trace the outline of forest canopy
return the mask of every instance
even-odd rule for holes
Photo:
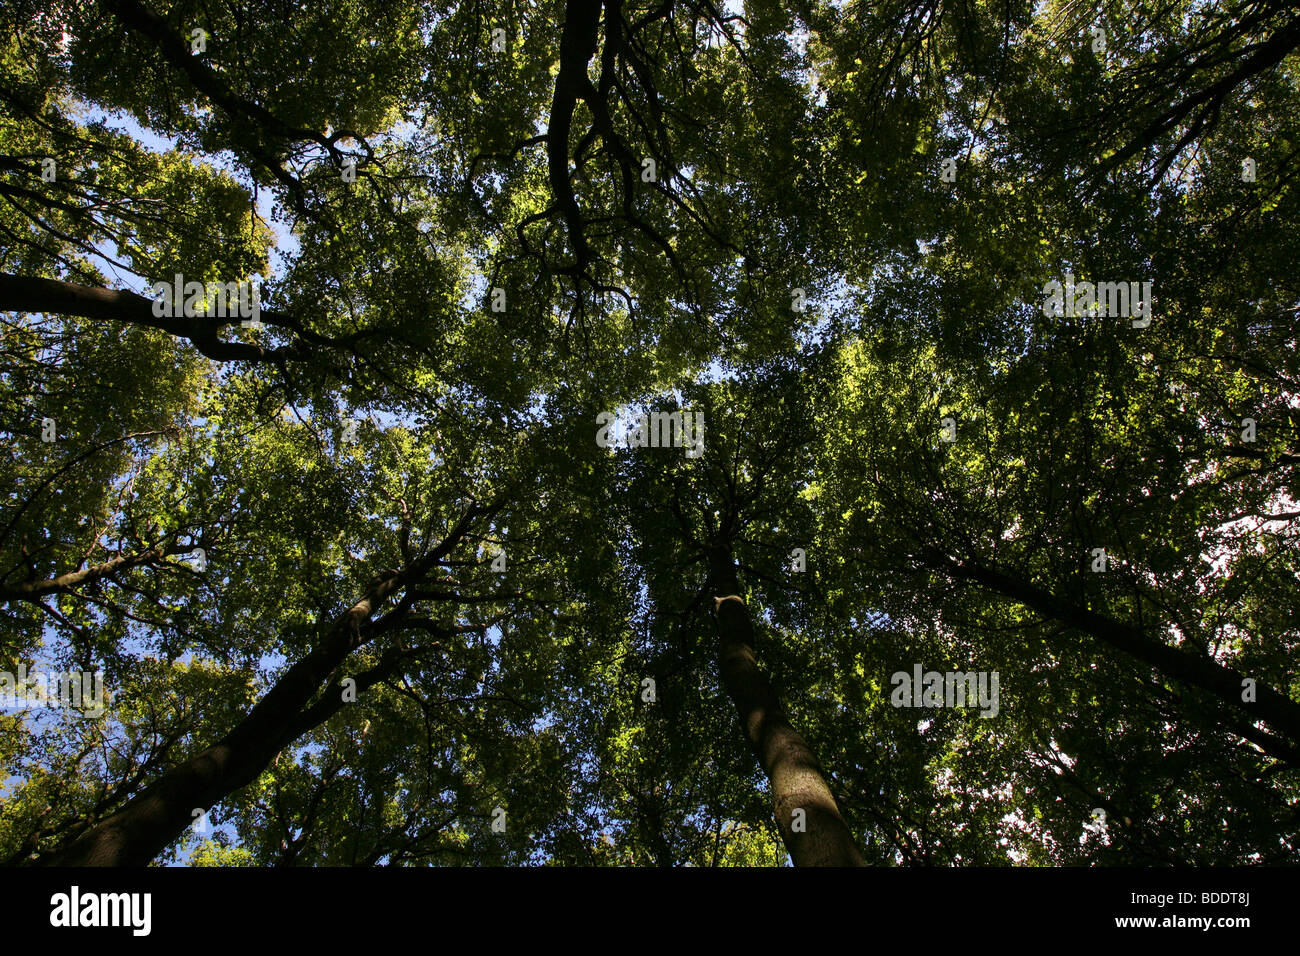
[[[760,0],[318,0],[8,0],[0,9],[0,860],[8,865],[373,866],[540,865],[1219,865],[1296,862],[1300,827],[1300,208],[1300,10],[1283,0],[1059,2]]]

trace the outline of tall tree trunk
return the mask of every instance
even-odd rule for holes
[[[51,866],[144,866],[154,859],[194,821],[194,810],[206,810],[253,781],[287,745],[337,711],[342,705],[341,684],[334,682],[312,703],[321,686],[351,653],[384,629],[382,624],[363,632],[363,627],[392,594],[418,581],[457,545],[480,515],[494,515],[505,501],[500,497],[489,506],[473,505],[438,546],[403,570],[383,573],[353,606],[333,620],[312,650],[283,674],[275,685],[224,738],[165,774],[119,810],[40,863]],[[358,693],[381,680],[397,667],[401,656],[389,653],[373,669],[353,675]]]
[[[277,683],[224,738],[171,770],[113,814],[41,863],[52,866],[144,866],[153,860],[194,821],[194,809],[206,811],[225,797],[249,784],[293,739],[308,729],[300,718],[311,698],[329,676],[363,640],[359,629],[397,584],[397,574],[373,586],[363,599],[334,621],[322,641],[300,661],[289,668]]]
[[[795,866],[861,866],[866,864],[829,790],[815,756],[801,735],[792,727],[773,688],[757,664],[753,648],[753,628],[748,610],[741,596],[735,565],[728,546],[716,544],[710,551],[710,581],[714,598],[714,615],[719,638],[718,659],[722,685],[737,707],[742,729],[770,782],[774,800],[776,823]]]

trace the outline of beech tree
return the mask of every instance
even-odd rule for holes
[[[1300,802],[1297,310],[1300,15],[1282,0],[1109,4],[1101,12],[1066,2],[587,0],[212,5],[185,0],[17,1],[0,10],[0,852],[7,865],[1165,865],[1293,862]]]

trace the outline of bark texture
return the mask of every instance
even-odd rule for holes
[[[750,615],[741,596],[734,560],[726,547],[714,547],[710,554],[710,574],[718,639],[718,661],[723,688],[737,706],[741,727],[771,784],[777,825],[795,866],[863,866],[864,860],[841,814],[815,757],[805,740],[792,726],[773,688],[759,667],[753,649],[753,628]],[[802,810],[802,829],[797,828],[798,810]]]

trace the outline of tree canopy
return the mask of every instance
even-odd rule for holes
[[[1285,863],[1300,855],[1300,193],[1300,10],[1282,0],[1045,2],[962,0],[549,0],[256,2],[13,0],[0,11],[0,861],[12,865],[1135,865]],[[53,704],[32,688],[75,674]]]

